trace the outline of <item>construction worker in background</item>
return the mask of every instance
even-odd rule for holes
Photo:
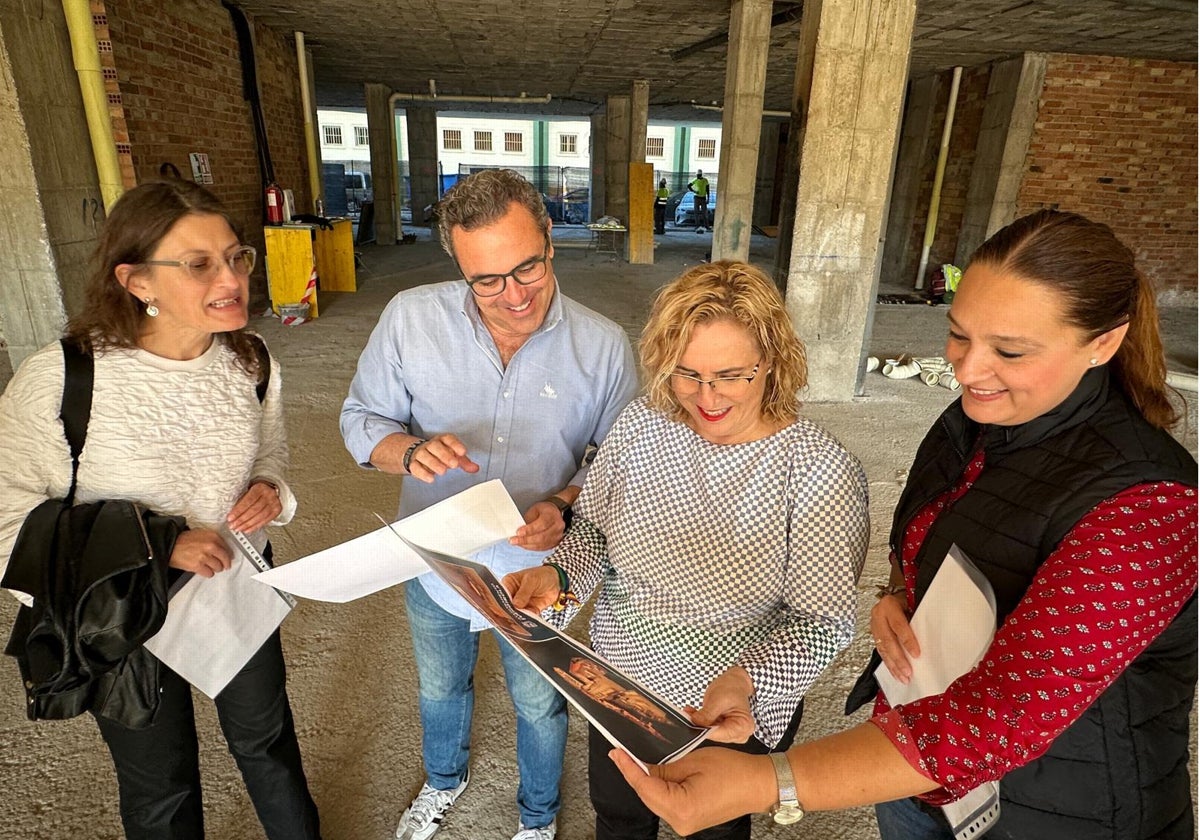
[[[661,179],[655,194],[654,213],[655,234],[665,234],[665,223],[666,209],[669,196],[669,192],[666,179]]]
[[[695,194],[695,205],[696,233],[702,233],[709,226],[708,213],[709,182],[704,176],[702,171],[698,169],[696,178],[688,184],[688,190]]]

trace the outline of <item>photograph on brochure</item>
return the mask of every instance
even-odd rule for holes
[[[535,668],[613,744],[644,765],[668,763],[688,753],[705,739],[707,728],[696,726],[683,714],[662,698],[623,674],[585,646],[531,614],[517,609],[501,583],[485,565],[418,546],[397,534],[439,576],[480,612]]]

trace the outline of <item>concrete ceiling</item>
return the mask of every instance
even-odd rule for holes
[[[633,79],[649,79],[652,119],[719,119],[717,112],[694,109],[690,103],[718,104],[723,97],[726,41],[730,3],[724,0],[268,0],[236,0],[245,11],[278,31],[304,31],[313,58],[319,107],[363,107],[365,82],[379,82],[400,93],[429,94],[432,80],[438,95],[553,97],[548,105],[439,105],[443,108],[587,116],[602,106],[607,94],[628,92]],[[957,65],[972,66],[1026,51],[1082,53],[1192,61],[1197,59],[1197,3],[1189,0],[918,0],[911,65],[913,77]],[[789,110],[802,3],[783,0],[775,3],[764,109]]]

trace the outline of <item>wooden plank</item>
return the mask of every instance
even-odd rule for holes
[[[278,314],[280,305],[298,303],[303,301],[314,263],[312,236],[312,227],[308,225],[268,226],[264,228],[268,289],[273,310]],[[311,295],[310,319],[318,317],[317,295],[315,291]]]
[[[356,278],[352,222],[348,219],[332,220],[332,229],[318,228],[316,234],[316,260],[321,289],[325,291],[356,292]]]
[[[648,163],[632,162],[629,166],[629,218],[627,239],[628,253],[628,261],[632,264],[654,264],[653,212],[654,192],[654,172],[653,165]]]

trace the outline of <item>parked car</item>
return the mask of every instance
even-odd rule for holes
[[[373,193],[370,174],[358,171],[346,171],[344,180],[346,201],[349,214],[356,215],[360,212],[361,204],[366,201],[373,201]]]
[[[695,194],[689,191],[685,191],[680,196],[673,213],[674,224],[676,227],[697,226],[695,207]],[[712,218],[715,211],[717,198],[715,190],[709,190],[707,210],[709,218],[705,220],[702,226],[707,227],[711,226]],[[672,207],[669,199],[668,204],[668,210]]]

